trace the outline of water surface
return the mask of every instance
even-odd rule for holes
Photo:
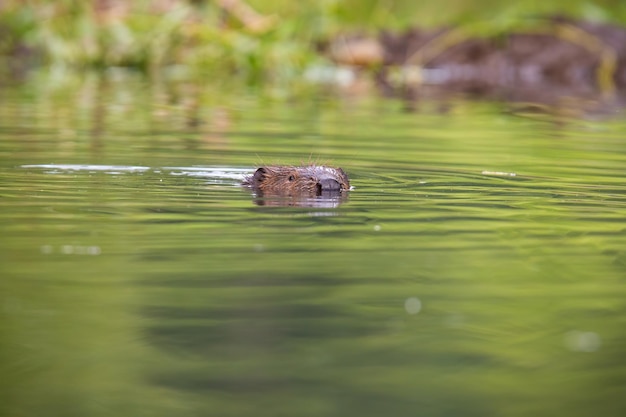
[[[58,82],[36,79],[0,92],[0,312],[1,415],[24,416],[178,415],[183,416],[416,416],[624,415],[626,376],[626,184],[626,125],[620,115],[602,120],[511,114],[502,104],[459,100],[424,104],[412,113],[399,101],[368,97],[271,100],[250,92],[224,92],[212,87],[187,84],[152,84],[136,79],[110,77]],[[239,182],[262,163],[300,164],[312,161],[343,167],[355,187],[341,203],[311,207],[261,205]]]

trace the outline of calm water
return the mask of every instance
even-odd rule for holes
[[[543,115],[515,115],[499,104],[456,101],[420,105],[416,112],[407,112],[402,102],[370,98],[270,100],[251,93],[225,92],[208,86],[147,84],[138,79],[112,77],[109,81],[38,79],[0,91],[0,414],[4,416],[555,416],[622,416],[626,411],[626,123],[620,114],[601,120]],[[296,163],[316,161],[344,167],[354,187],[347,201],[309,206],[263,206],[238,183],[261,163]]]

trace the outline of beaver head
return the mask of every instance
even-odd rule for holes
[[[312,165],[307,166],[266,166],[258,168],[255,173],[244,180],[244,185],[250,186],[259,196],[308,197],[329,197],[338,196],[350,189],[349,180],[345,172],[340,168]]]

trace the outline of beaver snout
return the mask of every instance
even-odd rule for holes
[[[326,179],[322,179],[318,182],[317,187],[320,194],[324,191],[337,191],[337,192],[341,191],[341,185],[337,180],[330,178]]]

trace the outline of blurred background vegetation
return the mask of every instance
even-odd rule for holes
[[[317,44],[339,33],[356,31],[374,33],[381,29],[401,30],[410,26],[431,27],[443,25],[462,25],[480,36],[530,26],[537,16],[559,14],[589,20],[626,24],[626,3],[622,0],[555,0],[551,1],[529,0],[442,0],[427,2],[408,0],[304,0],[296,2],[285,0],[141,0],[131,2],[116,0],[3,0],[0,4],[0,73],[20,74],[31,68],[44,66],[59,70],[107,69],[113,67],[125,67],[150,74],[199,77],[239,78],[253,84],[262,82],[288,83],[300,77],[303,70],[324,60],[316,51]]]

